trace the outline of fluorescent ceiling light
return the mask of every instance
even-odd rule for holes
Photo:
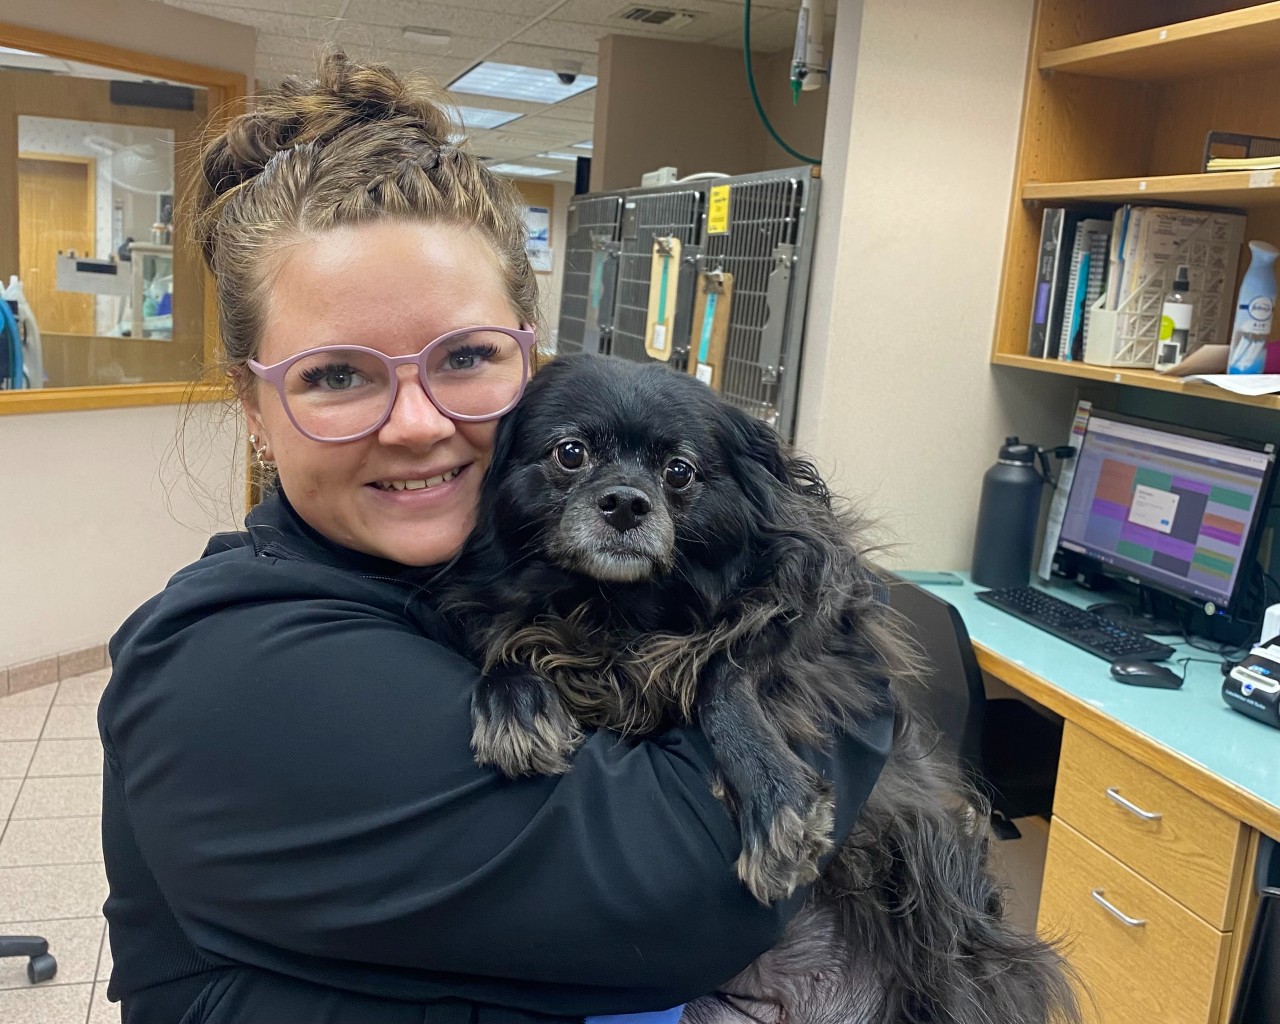
[[[539,158],[551,160],[576,162],[580,155],[560,152],[545,152],[537,154]]]
[[[446,30],[413,26],[405,26],[401,31],[405,38],[430,45],[447,45],[451,40],[451,34]]]
[[[509,123],[521,117],[520,113],[465,106],[458,106],[458,110],[464,129],[489,129],[496,128]]]
[[[510,163],[489,164],[489,169],[495,173],[513,176],[537,177],[554,175],[562,172],[558,169],[539,167]]]
[[[592,151],[593,147],[593,141],[589,139],[583,142],[572,144],[571,148],[582,149],[589,151]]]
[[[565,71],[560,73],[551,70],[486,61],[479,64],[452,82],[447,88],[457,92],[549,104],[555,103],[596,87],[597,79],[593,76]]]

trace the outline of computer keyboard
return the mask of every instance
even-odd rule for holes
[[[977,592],[979,599],[1070,643],[1109,661],[1127,658],[1153,661],[1168,658],[1175,653],[1173,649],[1141,633],[1110,621],[1100,615],[1085,610],[1031,587],[1018,587]]]

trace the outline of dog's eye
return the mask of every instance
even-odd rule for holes
[[[667,485],[673,489],[680,490],[688,486],[693,480],[695,473],[694,467],[687,461],[680,458],[674,458],[666,466],[664,472],[664,479]]]
[[[562,468],[572,471],[582,468],[587,460],[587,450],[585,445],[580,441],[573,439],[568,439],[557,444],[553,450],[553,454],[556,461]]]

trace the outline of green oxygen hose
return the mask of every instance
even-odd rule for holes
[[[764,126],[776,143],[790,155],[803,162],[813,165],[821,165],[821,160],[803,154],[788,145],[778,134],[769,120],[760,100],[755,83],[752,61],[750,41],[751,0],[744,0],[744,27],[743,32],[745,68],[751,95],[757,112]]]

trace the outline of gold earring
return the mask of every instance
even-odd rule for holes
[[[264,454],[267,450],[267,444],[263,443],[260,448],[258,445],[258,437],[254,434],[250,434],[249,437],[250,444],[254,454],[256,462],[259,466],[265,466],[269,464],[269,460],[264,458]]]

